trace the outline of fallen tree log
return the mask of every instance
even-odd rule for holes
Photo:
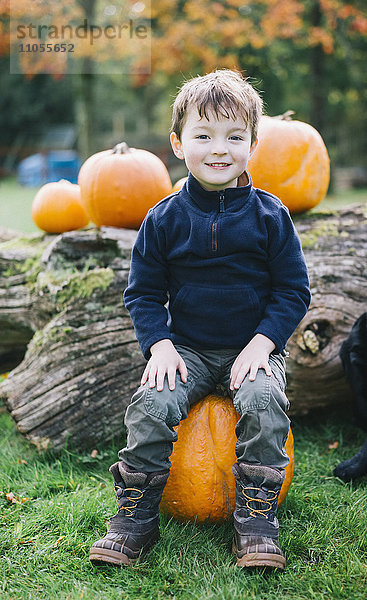
[[[104,228],[70,232],[57,236],[20,236],[12,232],[0,231],[0,309],[0,372],[13,368],[8,377],[0,386],[0,392],[20,432],[39,447],[59,449],[66,444],[76,449],[100,447],[123,432],[123,416],[132,393],[137,387],[145,362],[140,352],[129,316],[122,303],[122,292],[127,282],[131,250],[137,232],[121,229]],[[350,395],[338,354],[341,343],[347,336],[356,318],[366,310],[367,280],[366,208],[359,205],[338,212],[306,214],[296,219],[296,225],[301,237],[309,270],[313,297],[310,310],[289,341],[288,388],[292,414],[306,413],[313,408],[349,401]]]
[[[296,226],[301,238],[309,272],[312,296],[310,309],[289,341],[288,346],[290,357],[288,364],[288,393],[293,405],[292,413],[296,414],[307,413],[312,407],[321,407],[351,401],[351,391],[346,383],[339,355],[340,346],[347,337],[354,322],[367,308],[367,206],[359,205],[325,215],[312,214],[296,220]]]

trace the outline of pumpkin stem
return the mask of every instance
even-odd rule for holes
[[[291,110],[289,110],[284,113],[273,117],[274,118],[281,120],[290,121],[292,120],[292,115],[296,114],[295,113],[295,111]]]
[[[118,143],[113,149],[113,153],[118,154],[123,154],[131,152],[131,150],[127,143],[125,142],[120,142],[122,143]]]

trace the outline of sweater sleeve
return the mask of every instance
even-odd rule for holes
[[[272,340],[276,347],[276,351],[280,352],[285,346],[288,339],[292,334],[306,313],[311,299],[307,269],[299,237],[286,207],[281,207],[276,219],[272,220],[268,228],[269,234],[268,252],[271,281],[271,295],[268,303],[254,334],[260,333]]]
[[[131,264],[127,287],[124,292],[124,303],[129,312],[132,319],[137,339],[144,356],[147,360],[151,357],[150,347],[155,343],[163,339],[171,339],[171,335],[167,324],[168,312],[165,306],[168,299],[168,282],[167,265],[163,257],[153,211],[150,210],[142,224],[132,251]]]

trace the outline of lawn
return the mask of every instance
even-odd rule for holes
[[[29,233],[40,231],[33,222],[31,215],[31,209],[32,201],[36,193],[39,188],[31,188],[22,186],[18,184],[15,177],[8,177],[10,178],[0,179],[0,226]]]
[[[346,484],[333,477],[332,471],[335,465],[355,452],[363,442],[363,434],[348,423],[343,410],[316,412],[312,416],[294,419],[292,425],[295,437],[296,471],[289,493],[279,512],[281,527],[281,542],[289,564],[283,573],[245,572],[237,568],[230,551],[232,532],[232,522],[216,525],[182,524],[161,516],[161,540],[144,562],[131,568],[93,567],[88,560],[89,546],[105,533],[107,518],[115,512],[114,494],[108,467],[115,460],[119,444],[99,449],[101,458],[68,452],[40,454],[17,432],[9,415],[3,410],[0,416],[0,503],[1,511],[0,534],[0,598],[14,599],[107,600],[147,600],[166,599],[229,600],[246,598],[260,600],[288,599],[361,600],[366,598],[367,570],[367,477],[354,484]],[[14,494],[13,502],[9,501],[9,493]]]

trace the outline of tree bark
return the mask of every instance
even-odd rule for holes
[[[8,377],[0,386],[0,393],[21,432],[40,448],[60,449],[66,444],[75,449],[100,447],[123,433],[123,416],[133,391],[137,388],[145,362],[137,343],[130,318],[122,303],[122,292],[127,282],[131,250],[137,232],[121,229],[104,228],[70,232],[57,236],[44,235],[17,237],[15,233],[0,232],[0,285],[0,323],[3,334],[0,341],[0,372],[13,368]],[[288,395],[291,402],[291,414],[303,414],[316,407],[331,406],[349,400],[350,393],[344,378],[339,352],[341,343],[347,337],[354,322],[366,309],[367,289],[366,215],[364,206],[355,206],[338,212],[305,214],[294,219],[302,241],[309,271],[313,297],[310,310],[288,342]]]
[[[337,403],[351,400],[351,392],[345,379],[339,354],[341,344],[348,336],[351,328],[357,318],[366,311],[367,303],[367,213],[366,206],[361,205],[324,215],[312,214],[296,220],[296,226],[301,238],[309,272],[312,297],[310,309],[288,342],[288,349],[290,356],[288,362],[288,387],[287,392],[292,403],[291,413],[296,414],[307,413],[312,407],[333,406]]]
[[[96,84],[95,63],[92,56],[86,56],[82,59],[81,68],[81,72],[73,75],[74,93],[75,98],[74,107],[74,114],[78,132],[77,141],[78,149],[83,161],[96,152],[96,142],[95,138],[96,124],[96,108],[95,93]],[[82,8],[89,32],[91,27],[95,22],[96,4],[96,0],[79,0],[78,4]]]

